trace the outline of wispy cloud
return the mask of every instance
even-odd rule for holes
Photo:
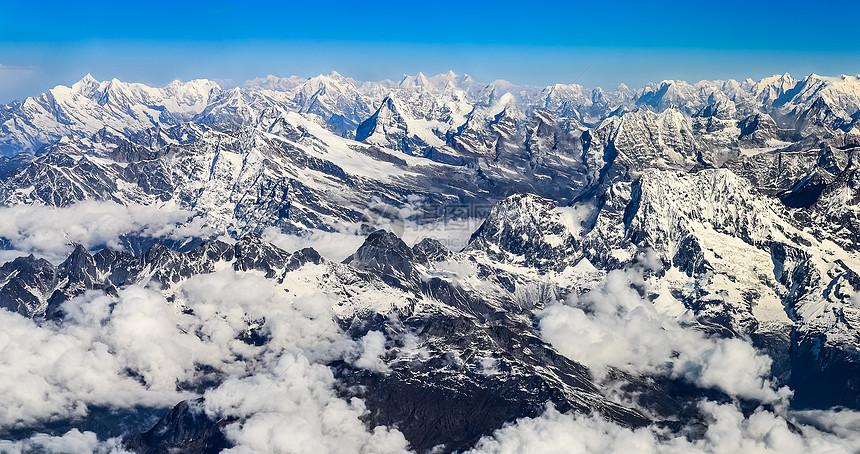
[[[36,70],[38,67],[34,65],[27,65],[23,66],[19,65],[11,65],[0,63],[0,71],[12,71],[27,72]]]

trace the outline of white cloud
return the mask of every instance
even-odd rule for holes
[[[685,336],[690,340],[688,344],[678,347],[684,357],[675,362],[676,372],[692,382],[702,386],[719,388],[731,395],[768,401],[790,398],[789,388],[782,388],[774,393],[771,382],[766,378],[770,375],[771,359],[759,353],[749,344],[739,339],[705,339],[700,336]]]
[[[329,452],[401,452],[406,444],[401,433],[382,427],[369,432],[360,418],[366,410],[360,400],[343,401],[334,393],[332,372],[322,364],[360,352],[359,362],[382,368],[379,356],[385,349],[382,333],[372,333],[357,343],[346,336],[332,318],[334,300],[322,294],[291,298],[277,283],[251,272],[245,273],[229,270],[193,277],[178,287],[174,304],[167,301],[160,292],[138,286],[124,288],[115,299],[92,291],[64,303],[65,321],[37,323],[10,311],[0,311],[0,377],[0,428],[21,427],[47,421],[85,416],[90,405],[125,407],[142,405],[166,408],[197,395],[178,391],[182,383],[196,383],[213,370],[226,381],[207,392],[207,409],[220,415],[242,415],[243,424],[231,426],[228,435],[237,444],[235,452],[255,452],[269,443],[279,447],[303,435],[313,440],[316,432]],[[261,346],[250,345],[239,339],[253,320],[264,320],[263,330],[269,341]],[[91,434],[73,434],[69,447],[84,439],[92,441]],[[287,440],[279,437],[285,433],[295,434]]]
[[[40,325],[15,313],[1,310],[0,323],[4,328],[0,334],[0,376],[5,377],[0,383],[0,427],[19,427],[40,421],[78,417],[85,415],[89,404],[123,407],[140,404],[167,406],[185,397],[174,389],[152,392],[125,373],[127,365],[123,363],[123,358],[113,350],[112,339],[100,334],[101,325],[71,323],[61,326],[50,323]],[[95,297],[95,306],[106,307],[105,297]],[[83,297],[70,302],[74,304],[85,302]],[[91,315],[92,320],[100,317]]]
[[[692,442],[684,437],[666,433],[663,429],[653,426],[633,430],[595,416],[562,414],[550,407],[538,418],[523,418],[481,439],[471,454],[533,452],[538,453],[593,454],[653,453],[658,454],[723,454],[746,453],[769,454],[795,454],[820,453],[843,454],[855,453],[860,447],[860,433],[856,424],[858,413],[842,414],[838,412],[825,412],[829,417],[854,424],[852,433],[834,434],[792,421],[801,433],[790,430],[788,419],[768,411],[758,410],[747,418],[735,406],[704,401],[699,406],[709,420],[704,436]]]
[[[460,282],[478,273],[478,266],[473,262],[467,261],[443,260],[434,263],[432,267],[428,269],[429,277],[439,277],[454,282]]]
[[[589,367],[597,379],[604,378],[608,367],[615,367],[631,373],[667,373],[682,377],[703,387],[716,387],[734,396],[770,401],[776,401],[789,397],[787,389],[776,391],[768,379],[771,362],[770,358],[757,352],[752,346],[738,339],[708,338],[699,331],[682,327],[677,320],[660,312],[632,286],[647,286],[641,270],[611,270],[599,286],[580,297],[573,295],[566,304],[551,305],[538,314],[541,335],[564,355]]]
[[[123,248],[119,238],[125,234],[140,233],[145,236],[181,239],[215,233],[207,228],[202,218],[191,219],[192,212],[175,209],[162,209],[140,205],[121,205],[114,202],[82,201],[73,205],[61,208],[35,205],[17,205],[10,207],[0,207],[0,236],[9,240],[13,248],[21,254],[33,253],[55,263],[62,261],[72,250],[71,243],[80,243],[88,249],[104,245],[116,249]]]
[[[561,206],[554,208],[559,212],[561,220],[572,234],[577,238],[581,237],[583,229],[583,222],[590,218],[595,210],[594,206],[588,203],[578,203],[573,205],[565,207]]]
[[[388,343],[384,334],[373,330],[356,342],[347,337],[333,321],[331,307],[338,302],[320,292],[295,298],[270,279],[229,269],[192,278],[178,286],[175,303],[168,302],[160,292],[138,286],[128,287],[112,298],[92,291],[65,303],[66,321],[38,323],[7,311],[0,311],[0,427],[7,428],[85,415],[91,405],[122,407],[144,405],[168,407],[194,395],[178,391],[179,384],[202,379],[201,364],[221,375],[223,383],[205,392],[204,410],[212,416],[239,418],[225,429],[236,453],[271,452],[394,453],[409,449],[403,435],[394,428],[378,427],[369,431],[361,420],[367,411],[361,399],[342,400],[334,390],[335,380],[326,363],[338,359],[352,360],[356,366],[387,372],[382,355],[426,357],[426,350],[417,336],[404,330]],[[601,286],[586,296],[547,308],[540,318],[541,334],[565,354],[598,370],[609,365],[633,371],[668,371],[704,386],[715,386],[731,394],[768,400],[780,398],[766,379],[770,361],[740,340],[709,339],[660,313],[630,285],[647,285],[639,272],[621,271],[609,273]],[[596,417],[563,415],[551,409],[539,418],[525,418],[484,438],[474,452],[566,452],[612,453],[855,452],[860,445],[860,414],[853,412],[803,412],[794,418],[760,409],[746,418],[734,407],[704,401],[699,408],[710,420],[703,439],[692,442],[650,427],[633,431]],[[0,452],[117,452],[116,440],[99,441],[93,433],[74,431],[58,437],[38,435],[22,441],[0,443]],[[253,320],[264,320],[265,346],[249,345],[238,338]],[[484,373],[494,374],[495,360],[482,358]],[[789,430],[789,420],[801,429],[801,435]]]
[[[120,441],[115,438],[100,442],[94,432],[81,432],[75,428],[60,436],[53,436],[45,434],[35,434],[28,439],[15,442],[0,440],[0,452],[10,454],[38,453],[51,454],[115,454],[128,453],[120,445]]]
[[[827,433],[837,438],[843,439],[860,452],[860,411],[854,411],[846,409],[839,409],[837,410],[811,410],[792,412],[794,419],[805,426],[809,426],[814,428],[818,431]]]
[[[174,391],[178,382],[194,379],[196,365],[207,365],[215,367],[234,356],[231,350],[213,342],[207,342],[193,333],[201,324],[199,319],[187,314],[179,313],[159,294],[135,285],[121,292],[119,300],[105,323],[101,335],[120,361],[141,377],[149,390]]]
[[[399,432],[381,427],[369,432],[359,418],[367,412],[361,400],[355,399],[348,401],[338,398],[333,392],[334,378],[328,367],[312,363],[304,356],[285,355],[271,374],[262,374],[240,379],[232,379],[205,393],[205,411],[213,417],[235,417],[241,420],[226,427],[226,434],[237,446],[225,452],[236,453],[279,452],[302,453],[388,453],[405,452],[407,447],[406,439]]]
[[[386,341],[385,335],[379,331],[369,331],[366,335],[362,337],[359,343],[360,347],[360,356],[352,363],[357,367],[377,372],[389,372],[390,368],[380,359],[385,355],[386,351],[385,345]]]
[[[425,238],[430,238],[439,242],[447,249],[451,251],[459,251],[467,246],[472,234],[480,227],[485,218],[474,218],[452,219],[445,219],[429,222],[424,222],[420,223],[413,221],[404,222],[402,238],[406,244],[413,245]]]
[[[860,309],[860,292],[857,292],[848,300],[850,305],[854,307],[855,308]]]
[[[312,247],[322,256],[331,261],[340,262],[355,252],[363,243],[366,237],[348,232],[327,232],[319,230],[308,230],[299,234],[286,234],[275,228],[269,227],[264,230],[261,236],[267,241],[288,252],[293,252],[308,247]]]
[[[365,241],[366,235],[361,232],[358,224],[341,227],[341,231],[329,232],[312,229],[297,233],[286,234],[274,227],[267,227],[261,235],[265,240],[289,252],[293,252],[306,247],[312,247],[329,261],[340,262],[355,252]],[[460,251],[467,245],[471,235],[480,225],[483,220],[474,219],[452,220],[420,224],[413,221],[392,222],[385,218],[379,218],[370,228],[374,230],[379,229],[391,231],[400,237],[407,245],[411,246],[425,238],[437,239],[447,250]]]

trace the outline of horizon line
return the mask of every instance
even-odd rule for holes
[[[151,84],[145,81],[123,80],[116,77],[108,79],[98,79],[89,72],[74,82],[68,85],[59,83],[48,89],[23,98],[14,99],[1,105],[8,105],[23,102],[28,99],[40,96],[60,87],[71,88],[75,85],[88,79],[100,83],[109,83],[115,81],[126,84],[138,84],[153,88],[164,88],[176,82],[184,84],[200,81],[214,82],[221,90],[225,91],[237,88],[246,88],[247,83],[272,79],[279,80],[298,79],[308,81],[321,77],[328,77],[339,76],[349,80],[354,83],[391,83],[398,87],[403,84],[407,78],[418,78],[422,76],[428,79],[432,79],[441,76],[447,76],[472,79],[472,83],[488,87],[493,84],[504,83],[517,88],[544,89],[558,85],[569,86],[576,86],[586,89],[608,91],[617,91],[623,87],[635,91],[643,90],[661,86],[666,83],[678,83],[693,86],[703,83],[723,83],[733,81],[739,83],[750,82],[759,83],[766,79],[788,76],[798,82],[804,81],[812,77],[816,77],[828,79],[853,77],[860,79],[860,74],[854,74],[842,73],[831,75],[820,74],[812,72],[798,78],[787,71],[781,74],[777,73],[757,79],[750,77],[743,79],[728,78],[724,79],[703,79],[693,82],[682,79],[663,79],[659,81],[654,80],[641,85],[632,86],[622,82],[617,87],[609,89],[599,85],[589,85],[559,82],[544,85],[540,84],[522,84],[499,78],[488,82],[475,80],[469,73],[457,73],[452,70],[431,75],[424,74],[422,70],[414,74],[402,73],[399,82],[389,78],[373,80],[364,80],[342,74],[333,68],[328,74],[321,73],[311,76],[302,76],[294,74],[287,76],[282,76],[270,73],[265,75],[238,81],[230,78],[192,78],[184,80],[177,77],[166,83]]]

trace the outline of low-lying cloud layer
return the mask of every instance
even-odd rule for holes
[[[0,452],[7,454],[41,453],[46,454],[124,454],[129,452],[121,447],[120,439],[115,438],[104,441],[100,441],[94,432],[81,432],[75,428],[65,434],[58,436],[53,436],[45,434],[37,434],[25,440],[14,441],[6,441],[0,440]]]
[[[541,417],[522,419],[497,431],[491,437],[484,437],[469,454],[512,454],[524,452],[579,454],[726,454],[745,453],[768,454],[807,454],[812,453],[851,454],[860,451],[860,426],[857,412],[820,412],[817,417],[834,428],[830,431],[823,431],[811,425],[790,424],[784,417],[759,409],[747,418],[733,405],[702,401],[698,407],[709,417],[709,423],[702,439],[691,441],[684,437],[670,434],[654,426],[633,430],[594,416],[562,414],[550,407]]]
[[[89,250],[106,246],[118,250],[124,249],[123,236],[133,235],[145,238],[160,238],[180,241],[195,238],[215,237],[225,233],[212,228],[205,217],[173,207],[159,208],[141,205],[122,205],[115,202],[85,200],[66,207],[55,207],[36,205],[18,205],[0,208],[0,240],[7,240],[6,250],[0,250],[0,265],[19,256],[31,254],[45,258],[55,264],[61,262],[72,251],[74,243],[81,244]],[[298,233],[287,234],[271,226],[261,233],[266,240],[290,252],[311,246],[330,261],[341,261],[353,253],[363,242],[368,231],[378,229],[387,229],[395,232],[410,245],[426,237],[435,238],[451,250],[459,250],[466,246],[471,234],[481,223],[482,219],[447,219],[431,222],[417,222],[406,217],[414,216],[419,208],[410,207],[399,209],[389,207],[384,213],[352,225],[343,225],[341,231],[331,232],[311,229]]]
[[[158,208],[140,205],[121,205],[115,202],[95,201],[82,201],[66,207],[52,207],[36,205],[17,205],[9,207],[0,207],[0,237],[9,241],[12,250],[0,255],[1,263],[20,255],[32,253],[55,263],[63,260],[72,250],[72,243],[82,244],[88,249],[104,246],[122,250],[121,236],[129,234],[139,234],[146,237],[180,239],[206,235],[215,233],[206,226],[203,218],[192,218],[192,212],[176,209]]]
[[[636,288],[645,289],[649,284],[642,278],[642,270],[612,270],[598,287],[580,297],[573,296],[564,304],[551,305],[539,314],[541,335],[564,355],[589,367],[597,379],[603,378],[609,366],[633,373],[672,374],[704,387],[715,387],[733,396],[770,402],[787,398],[791,393],[786,389],[776,390],[769,379],[771,359],[755,350],[750,344],[738,339],[709,338],[699,331],[683,327],[678,320],[658,311],[654,303],[644,298]]]
[[[332,372],[322,364],[340,358],[383,369],[378,357],[385,345],[378,332],[356,342],[347,337],[332,319],[333,300],[323,294],[292,298],[272,281],[256,274],[227,271],[193,277],[178,288],[176,301],[170,304],[160,292],[138,286],[127,287],[115,298],[92,292],[64,303],[67,318],[62,322],[37,322],[0,309],[0,359],[0,387],[0,429],[34,426],[51,420],[66,420],[84,417],[93,405],[125,409],[138,405],[168,408],[197,394],[185,390],[207,378],[220,384],[206,391],[206,411],[217,417],[240,417],[242,422],[229,426],[226,434],[236,445],[235,452],[258,452],[267,445],[291,452],[397,452],[406,450],[406,441],[398,431],[381,427],[369,431],[360,420],[365,411],[361,400],[345,401],[334,395]],[[240,337],[263,320],[261,331],[268,341],[260,347],[243,341]],[[70,444],[91,445],[93,434],[72,432],[65,436]],[[28,448],[55,438],[4,444],[11,450]]]
[[[231,379],[205,394],[205,411],[215,418],[234,417],[241,420],[226,427],[226,434],[237,446],[226,452],[235,453],[288,452],[293,453],[398,453],[406,451],[407,442],[401,433],[381,426],[369,432],[359,418],[367,411],[359,398],[348,401],[339,398],[333,393],[334,377],[330,369],[322,365],[310,363],[305,356],[284,355],[272,374],[262,374],[240,379]]]

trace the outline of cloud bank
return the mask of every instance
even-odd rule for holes
[[[676,318],[663,313],[636,288],[645,289],[650,285],[643,277],[643,266],[628,269],[611,271],[596,288],[581,296],[573,295],[566,303],[551,305],[538,314],[541,335],[564,355],[589,367],[597,379],[604,378],[608,368],[612,367],[636,374],[668,374],[685,379],[700,386],[717,388],[733,396],[770,402],[786,399],[790,394],[787,388],[776,390],[768,378],[772,361],[768,356],[758,353],[750,344],[738,339],[708,338],[700,331],[683,327]]]
[[[72,250],[71,243],[80,243],[88,249],[105,246],[115,249],[122,249],[121,235],[140,234],[147,237],[178,239],[211,235],[216,233],[205,225],[204,219],[199,217],[192,218],[192,212],[171,208],[157,208],[140,205],[122,205],[114,202],[98,201],[82,201],[66,207],[52,207],[37,205],[19,205],[8,207],[0,207],[0,237],[8,240],[14,252],[7,252],[2,258],[7,260],[19,255],[33,253],[55,263],[63,260]]]
[[[216,417],[240,416],[241,422],[228,427],[227,435],[236,445],[233,452],[260,452],[266,446],[292,452],[404,452],[408,444],[398,431],[381,426],[369,431],[360,419],[366,410],[360,400],[345,401],[334,394],[334,376],[324,363],[340,358],[381,369],[385,368],[379,357],[385,349],[385,337],[375,331],[356,342],[345,335],[331,317],[334,300],[322,294],[292,298],[273,281],[255,274],[226,271],[192,277],[178,288],[173,303],[158,291],[134,285],[120,291],[114,298],[93,291],[63,303],[67,317],[61,322],[36,322],[9,311],[0,311],[0,376],[0,429],[29,427],[49,421],[82,419],[93,405],[122,408],[139,405],[168,408],[183,400],[199,396],[187,390],[206,379],[219,383],[205,392],[207,412]],[[12,442],[2,444],[12,452],[49,443],[68,444],[70,452],[82,445],[81,452],[102,449],[92,433],[71,432],[63,436]],[[241,340],[254,326],[269,340],[261,346]]]
[[[119,440],[115,438],[100,442],[96,434],[88,431],[82,432],[76,429],[72,429],[62,436],[53,436],[45,434],[37,434],[27,439],[13,442],[0,440],[0,452],[7,454],[41,453],[46,454],[124,454],[128,452],[121,447]]]
[[[857,412],[822,412],[816,417],[835,426],[834,431],[823,431],[811,425],[800,425],[768,411],[758,410],[746,418],[734,405],[702,401],[699,406],[710,420],[703,437],[693,442],[684,437],[670,434],[654,426],[633,430],[594,416],[562,414],[550,406],[541,417],[522,419],[497,431],[491,436],[482,438],[469,454],[512,454],[521,452],[579,454],[724,454],[745,453],[768,454],[804,454],[813,453],[850,454],[860,451],[860,426]]]

